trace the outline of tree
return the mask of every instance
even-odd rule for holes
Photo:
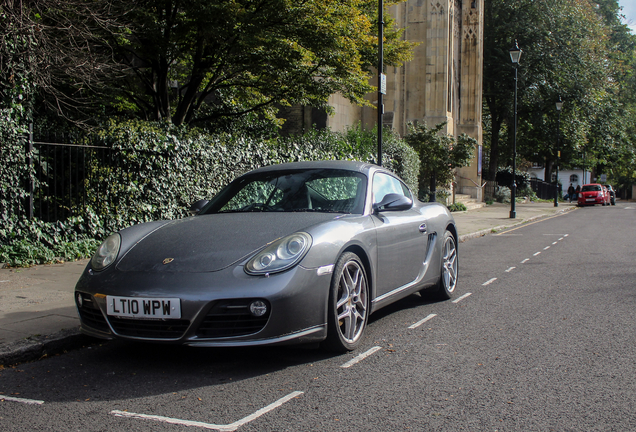
[[[122,109],[147,119],[163,120],[178,124],[217,120],[222,117],[236,117],[251,112],[263,112],[277,104],[285,105],[300,104],[326,109],[329,95],[340,93],[354,103],[367,104],[364,95],[371,91],[369,67],[374,64],[377,49],[372,22],[377,2],[366,0],[194,0],[187,2],[168,0],[163,2],[143,1],[129,5],[126,16],[129,35],[116,41],[120,61],[130,69],[117,96]],[[398,39],[400,32],[391,25],[388,29],[387,65],[398,65],[408,58],[410,44]]]
[[[620,32],[617,0],[592,1],[588,0],[555,0],[550,2],[493,0],[486,3],[484,69],[484,111],[487,115],[485,136],[489,136],[490,162],[488,178],[493,179],[499,165],[506,164],[511,153],[512,100],[514,92],[513,72],[507,49],[517,39],[524,52],[519,66],[519,126],[517,132],[518,154],[524,159],[535,162],[546,162],[548,179],[556,158],[557,115],[554,103],[561,97],[564,103],[561,118],[560,145],[562,163],[572,163],[587,150],[587,155],[604,153],[618,144],[614,134],[605,132],[619,130],[613,125],[622,115],[612,120],[622,104],[615,96],[627,70],[623,53],[629,50],[627,40]]]
[[[428,128],[425,123],[414,124],[408,123],[408,132],[404,139],[418,154],[420,161],[419,186],[419,196],[423,197],[429,191],[429,202],[434,202],[436,198],[436,189],[437,185],[449,186],[454,177],[453,169],[468,165],[473,156],[478,141],[464,133],[455,139],[452,135],[440,134],[446,123],[441,123],[432,128]]]

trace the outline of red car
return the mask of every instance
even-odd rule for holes
[[[610,204],[609,194],[606,188],[600,184],[587,184],[582,186],[581,191],[578,196],[578,200],[577,205],[580,206],[600,204],[604,206]]]

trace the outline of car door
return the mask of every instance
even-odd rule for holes
[[[379,211],[373,215],[377,236],[377,255],[376,296],[379,297],[416,280],[423,266],[426,252],[427,241],[426,226],[421,213],[412,207],[410,209],[394,211]],[[397,193],[413,199],[409,189],[398,179],[385,173],[378,172],[374,174],[372,198],[374,203],[380,203],[387,193]]]

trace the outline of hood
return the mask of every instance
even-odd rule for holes
[[[192,272],[212,272],[224,269],[244,259],[267,244],[279,238],[341,216],[327,213],[288,213],[252,212],[203,215],[170,222],[157,229],[142,239],[124,253],[116,268],[121,271]],[[165,259],[173,259],[168,263],[163,265]]]

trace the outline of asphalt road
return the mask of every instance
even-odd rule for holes
[[[330,355],[317,350],[296,348],[204,349],[110,342],[0,371],[0,430],[109,431],[116,430],[139,431],[229,430],[250,431],[460,431],[636,431],[636,336],[633,311],[636,306],[636,204],[622,203],[615,206],[586,208],[525,225],[509,231],[472,240],[460,245],[460,281],[454,301],[432,302],[416,294],[373,315],[361,348],[347,355]]]

